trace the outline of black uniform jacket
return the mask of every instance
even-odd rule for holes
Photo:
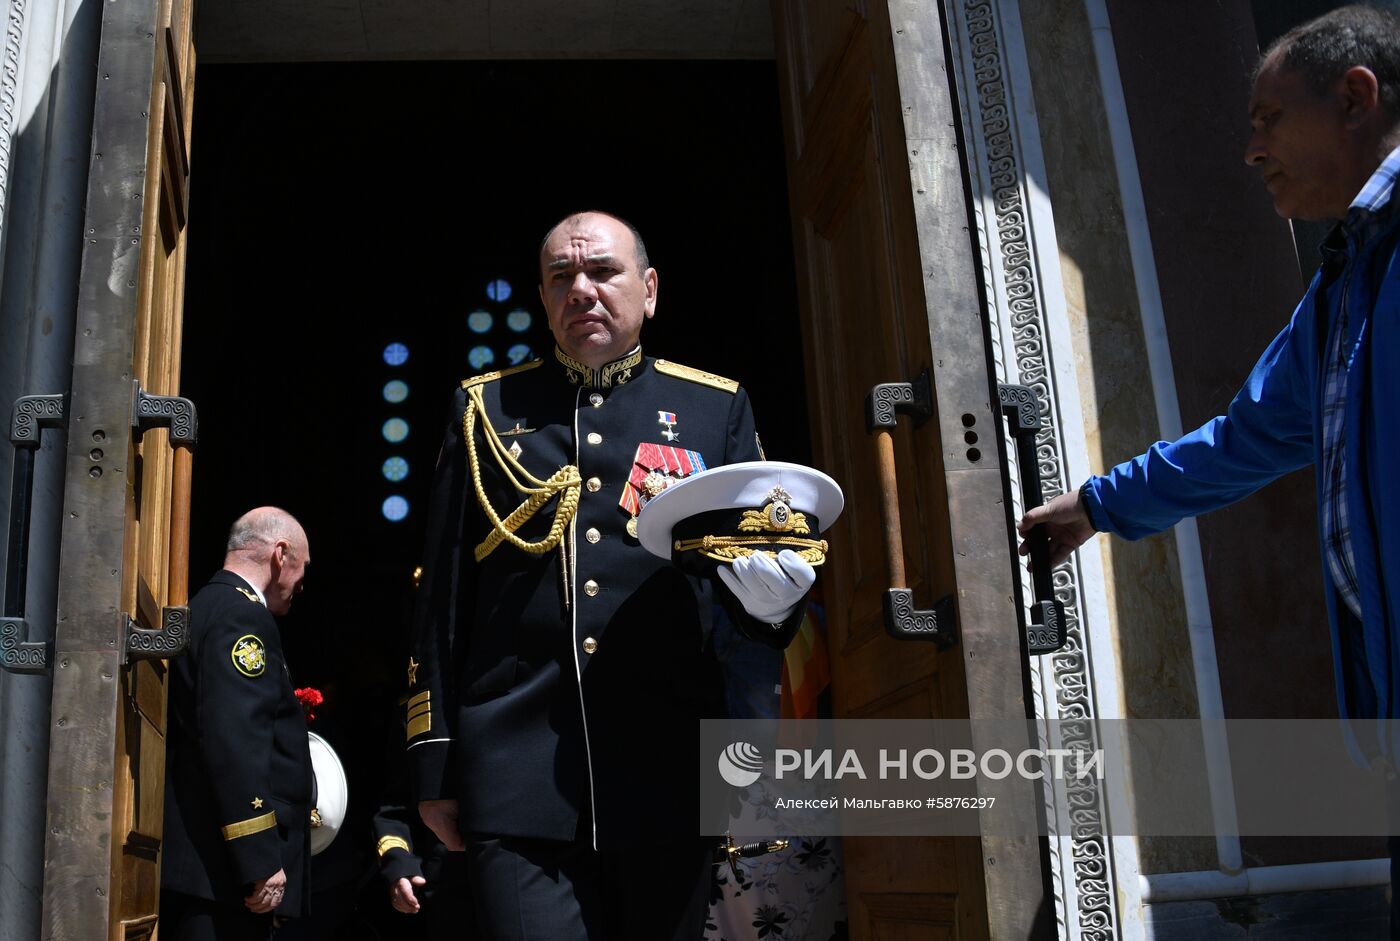
[[[722,687],[707,633],[714,596],[719,598],[746,632],[761,642],[785,647],[800,622],[801,610],[780,627],[754,622],[722,588],[686,578],[670,561],[650,555],[625,528],[632,514],[620,503],[641,443],[697,453],[706,468],[762,457],[746,393],[731,380],[635,354],[593,371],[556,351],[550,360],[467,381],[459,391],[437,468],[423,578],[417,601],[406,730],[418,799],[457,798],[463,832],[571,841],[579,829],[600,848],[640,846],[658,840],[694,839],[698,814],[698,719],[723,716]],[[472,385],[481,387],[488,418],[507,448],[519,447],[518,462],[536,478],[545,480],[565,465],[576,465],[584,482],[577,511],[560,548],[537,556],[505,543],[477,563],[473,551],[490,530],[465,455],[463,415]],[[478,423],[475,436],[481,486],[498,515],[505,518],[525,499],[506,478]],[[545,536],[558,503],[557,497],[516,533],[529,542]]]
[[[285,869],[289,882],[278,915],[305,915],[308,895],[309,821],[313,779],[304,713],[294,694],[275,620],[244,579],[227,570],[219,572],[191,601],[191,639],[186,653],[170,662],[162,888],[241,907],[252,883]]]

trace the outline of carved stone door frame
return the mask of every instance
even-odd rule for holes
[[[992,328],[990,353],[997,381],[1031,386],[1041,399],[1043,427],[1035,447],[1046,499],[1076,485],[1091,473],[1051,203],[1043,184],[1046,173],[1017,0],[946,0],[952,58],[958,65],[964,141]],[[1143,938],[1138,847],[1135,836],[1110,837],[1110,822],[1131,815],[1125,796],[1092,779],[1055,781],[1046,796],[1058,934],[1065,939],[1098,941]],[[1033,660],[1032,690],[1040,734],[1050,747],[1081,747],[1096,741],[1096,722],[1125,717],[1119,666],[1106,598],[1104,566],[1096,542],[1091,542],[1053,572],[1056,596],[1065,606],[1068,642],[1060,652]],[[1020,476],[1014,444],[1008,436],[1006,451],[1015,515],[1020,516]],[[1022,571],[1024,597],[1031,597],[1028,572]],[[1050,742],[1053,719],[1060,736]]]

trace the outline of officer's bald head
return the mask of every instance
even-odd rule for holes
[[[278,507],[264,506],[249,511],[235,521],[230,531],[225,552],[230,556],[239,555],[256,563],[265,562],[278,542],[285,542],[294,555],[305,556],[307,552],[307,539],[304,529],[292,515]]]
[[[241,576],[264,594],[268,610],[275,615],[286,614],[294,597],[302,591],[307,567],[310,562],[309,544],[304,529],[288,512],[275,507],[260,507],[246,513],[235,522],[230,532],[225,561],[225,568]]]

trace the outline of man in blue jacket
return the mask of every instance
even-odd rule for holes
[[[1250,107],[1251,135],[1244,158],[1261,172],[1280,216],[1304,220],[1341,219],[1322,246],[1323,264],[1287,325],[1263,354],[1226,412],[1176,442],[1157,442],[1143,454],[1026,514],[1020,531],[1045,523],[1056,565],[1099,530],[1134,539],[1167,529],[1181,519],[1229,505],[1286,473],[1311,464],[1316,467],[1318,512],[1340,711],[1345,718],[1393,720],[1400,716],[1400,485],[1400,267],[1396,260],[1400,229],[1395,183],[1400,173],[1400,18],[1382,11],[1352,5],[1296,28],[1277,41],[1261,59]],[[1367,761],[1386,756],[1395,764],[1395,750],[1378,730],[1355,743]]]

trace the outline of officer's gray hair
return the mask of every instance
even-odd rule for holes
[[[1271,44],[1256,69],[1255,78],[1271,58],[1277,57],[1281,69],[1298,73],[1316,94],[1324,94],[1353,66],[1365,66],[1377,77],[1381,103],[1392,120],[1400,121],[1400,17],[1388,11],[1364,5],[1352,5],[1337,9],[1294,28]]]
[[[593,214],[606,216],[623,225],[631,234],[634,240],[636,261],[639,267],[638,274],[643,274],[650,267],[649,258],[643,239],[638,229],[628,220],[613,213],[603,210],[585,210],[571,213],[558,221],[547,231],[541,240],[537,255],[542,257],[548,240],[559,227],[584,215]]]
[[[246,513],[235,521],[230,531],[226,547],[226,552],[254,551],[262,547],[270,547],[280,540],[286,540],[293,548],[294,555],[303,536],[303,528],[287,511],[274,507],[260,507]]]

